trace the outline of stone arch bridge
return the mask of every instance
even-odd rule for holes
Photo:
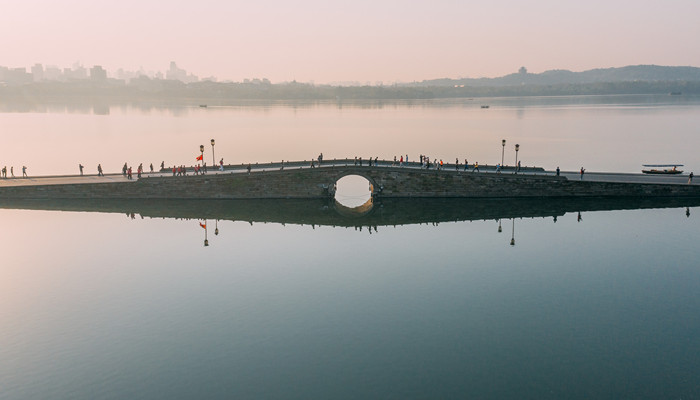
[[[656,181],[645,181],[641,175],[629,181],[581,180],[576,177],[556,176],[539,168],[527,168],[516,174],[507,170],[499,174],[486,168],[481,172],[466,171],[453,167],[440,170],[419,168],[417,164],[402,167],[380,162],[378,166],[354,165],[352,159],[340,162],[324,162],[321,167],[312,168],[305,162],[256,165],[248,172],[245,166],[228,166],[225,172],[202,175],[175,176],[165,173],[159,173],[131,181],[122,180],[120,175],[105,180],[86,180],[87,177],[79,177],[60,184],[45,184],[40,177],[25,185],[0,186],[0,199],[249,199],[308,199],[333,197],[336,182],[347,175],[357,175],[369,180],[373,197],[392,198],[526,198],[549,197],[700,197],[700,185],[669,181],[675,183],[660,183]]]

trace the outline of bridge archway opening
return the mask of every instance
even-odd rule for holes
[[[335,198],[336,202],[347,208],[351,209],[364,206],[369,202],[371,202],[372,186],[371,182],[364,177],[357,175],[346,175],[336,181]]]

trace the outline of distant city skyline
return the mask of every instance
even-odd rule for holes
[[[77,63],[89,69],[97,64],[108,71],[164,71],[172,60],[197,78],[216,77],[220,81],[266,78],[275,83],[292,81],[320,83],[385,83],[421,81],[435,78],[496,77],[515,72],[523,65],[533,74],[553,69],[565,69],[573,71],[644,64],[684,66],[700,66],[700,54],[696,48],[696,38],[700,36],[700,26],[695,20],[700,11],[700,2],[689,0],[671,0],[661,3],[624,0],[614,1],[562,2],[553,0],[472,2],[437,0],[426,2],[371,1],[361,0],[350,3],[330,3],[317,0],[286,2],[275,0],[260,3],[202,0],[197,3],[154,0],[124,0],[116,4],[81,0],[56,1],[28,0],[4,8],[0,16],[0,44],[3,50],[0,64],[11,68],[30,67],[38,63],[66,68]]]

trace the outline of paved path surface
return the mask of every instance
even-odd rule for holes
[[[638,183],[673,184],[688,184],[688,174],[678,176],[650,175],[645,174],[585,172],[582,180],[579,172],[562,171],[560,175],[570,180],[577,180],[603,182]],[[133,180],[129,180],[120,174],[108,174],[100,177],[93,175],[46,176],[23,178],[0,178],[0,187],[93,183],[122,182],[137,182],[136,174]],[[226,166],[224,172],[208,170],[208,175],[217,174],[247,173],[247,165],[240,165]],[[277,171],[282,167],[282,163],[251,164],[251,171]],[[339,167],[344,166],[353,166],[354,160],[331,160],[323,161],[321,168],[333,166]],[[310,169],[310,161],[284,162],[284,169]],[[142,179],[171,176],[173,172],[156,172],[152,173],[144,173]],[[454,164],[444,166],[442,173],[476,173],[470,170],[466,172],[460,167],[459,172],[455,170]],[[519,175],[556,175],[553,171],[540,171],[523,171]],[[481,165],[479,173],[490,174],[496,174],[494,167]],[[370,168],[385,168],[392,167],[392,161],[380,161],[377,167],[373,166]],[[420,169],[419,163],[411,163],[401,168]],[[699,184],[700,178],[693,180],[692,185]],[[363,168],[369,168],[365,159],[363,163]],[[504,171],[503,174],[513,174],[509,171]],[[194,175],[190,169],[188,176]]]

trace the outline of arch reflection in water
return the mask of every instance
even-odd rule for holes
[[[700,206],[700,199],[695,198],[677,199],[602,199],[598,198],[578,199],[385,199],[369,197],[365,202],[356,207],[348,207],[333,200],[316,199],[302,200],[134,200],[20,200],[0,199],[0,208],[16,209],[93,212],[126,214],[128,218],[169,218],[189,220],[197,220],[203,231],[205,246],[209,243],[207,220],[215,220],[214,235],[218,234],[218,221],[244,221],[248,223],[272,223],[353,228],[362,231],[364,227],[370,232],[386,226],[393,227],[404,225],[436,224],[446,222],[490,220],[498,223],[498,232],[506,231],[509,222],[511,230],[511,240],[514,245],[514,221],[510,221],[516,218],[552,218],[554,222],[568,214],[576,221],[583,222],[582,212],[643,209],[648,208],[676,208],[689,219],[691,212],[690,208]]]

